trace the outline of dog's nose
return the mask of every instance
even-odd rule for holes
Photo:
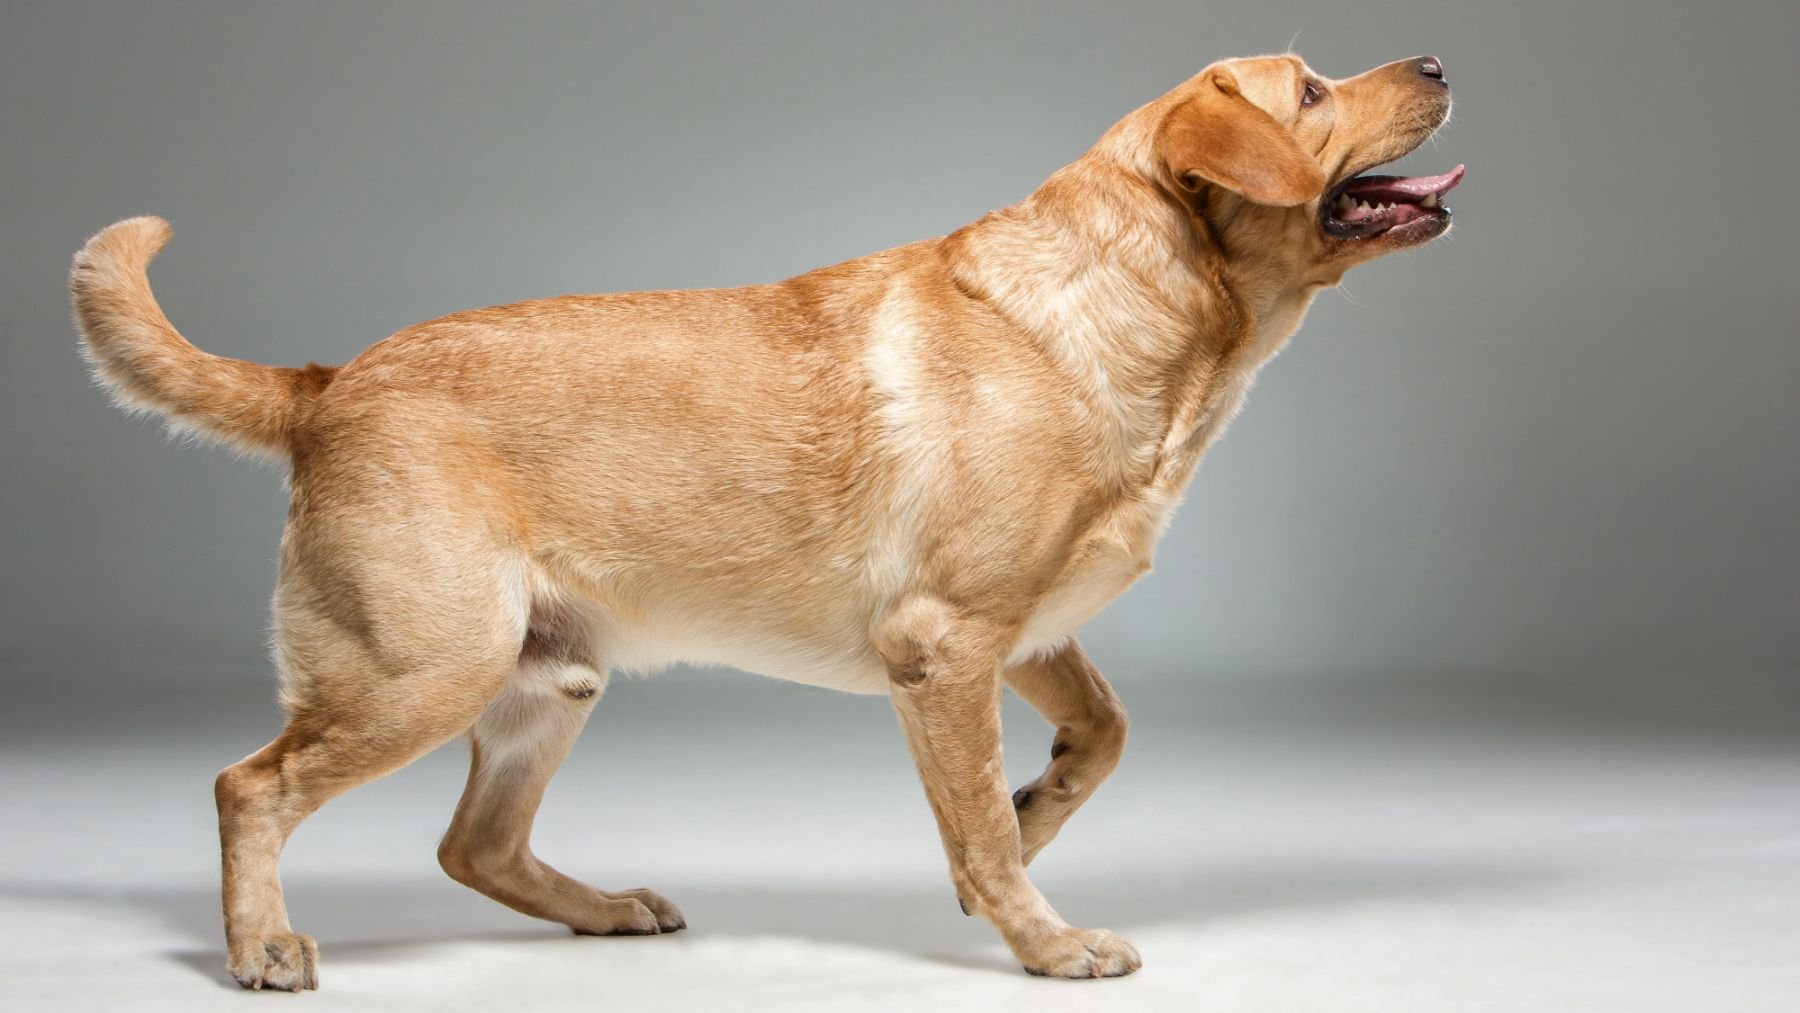
[[[1417,69],[1421,75],[1441,81],[1444,80],[1445,76],[1442,62],[1437,57],[1427,56],[1417,59]]]

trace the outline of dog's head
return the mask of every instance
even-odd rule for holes
[[[1448,119],[1452,101],[1441,62],[1431,57],[1405,59],[1341,81],[1323,78],[1293,55],[1226,60],[1208,68],[1151,106],[1155,173],[1233,260],[1252,260],[1304,286],[1335,284],[1349,267],[1391,251],[1423,244],[1449,231],[1452,216],[1443,196],[1463,178],[1462,165],[1438,177],[1359,175],[1413,151]]]

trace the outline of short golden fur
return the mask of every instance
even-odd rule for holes
[[[572,880],[532,856],[528,835],[540,797],[614,669],[712,661],[838,689],[889,693],[909,740],[965,911],[990,919],[1028,971],[1072,978],[1130,973],[1140,958],[1122,937],[1065,924],[1026,877],[1025,866],[1116,765],[1126,738],[1126,712],[1071,633],[1149,567],[1153,548],[1197,463],[1236,411],[1253,376],[1298,327],[1310,299],[1358,262],[1441,234],[1449,220],[1352,242],[1322,230],[1319,205],[1333,183],[1412,150],[1448,116],[1449,90],[1416,59],[1328,82],[1289,55],[1220,62],[1130,116],[1024,200],[954,232],[768,285],[726,290],[563,297],[460,313],[400,331],[341,368],[280,369],[211,356],[186,343],[156,306],[144,270],[170,233],[160,218],[130,219],[101,232],[75,259],[75,313],[96,373],[129,405],[167,414],[175,424],[291,465],[292,495],[275,601],[286,730],[217,779],[229,969],[247,987],[314,988],[317,947],[288,925],[276,868],[281,847],[298,822],[338,793],[394,770],[465,731],[473,737],[470,780],[439,853],[449,875],[521,911],[595,934],[668,932],[685,926],[678,909],[651,891],[605,892]],[[1000,764],[999,703],[1008,684],[1057,728],[1048,769],[1010,798]]]

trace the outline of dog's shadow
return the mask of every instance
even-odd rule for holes
[[[1036,877],[1060,912],[1077,924],[1114,928],[1124,933],[1169,925],[1203,929],[1242,915],[1285,909],[1328,908],[1370,901],[1438,898],[1533,889],[1567,878],[1564,870],[1520,864],[1295,861],[1204,870],[1144,871],[1074,880],[1047,873]],[[681,906],[690,924],[687,938],[789,938],[901,954],[943,965],[1013,974],[1015,966],[982,920],[960,917],[952,888],[885,884],[873,873],[867,883],[818,885],[655,884]],[[517,915],[445,879],[368,882],[305,877],[287,884],[295,925],[317,937],[333,962],[404,960],[406,951],[445,943],[479,942],[511,946],[548,945],[573,938],[565,929]],[[169,958],[225,986],[218,894],[198,887],[137,889],[14,881],[0,884],[0,900],[135,907],[191,945],[168,952]],[[654,944],[647,939],[621,940],[625,945]]]

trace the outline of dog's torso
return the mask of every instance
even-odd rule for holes
[[[463,543],[512,557],[532,626],[587,627],[576,640],[606,645],[598,664],[642,671],[681,662],[725,664],[793,681],[860,692],[886,692],[889,666],[871,636],[887,614],[919,594],[956,603],[1014,629],[1014,658],[1056,646],[1148,569],[1155,544],[1200,454],[1236,408],[1251,375],[1299,322],[1294,312],[1221,348],[1198,279],[1137,278],[1129,261],[1051,265],[1040,280],[1021,279],[1012,245],[1034,238],[1005,218],[770,285],[718,290],[567,297],[461,313],[402,331],[343,368],[313,405],[294,453],[295,518],[345,536],[311,543],[329,554],[354,553],[356,517],[394,517],[435,502],[460,505],[419,521],[439,529],[481,521]],[[1090,331],[1107,317],[1088,304],[1156,298],[1156,306],[1116,315],[1109,341],[1174,346],[1171,367],[1140,381],[1152,411],[1119,395],[1121,358],[1071,362],[1042,336],[1094,342],[1094,334],[1062,335],[1043,288],[1056,285],[1068,321]],[[993,292],[983,260],[1005,260],[1012,292]],[[318,567],[309,553],[290,552],[283,574]],[[1120,221],[1115,242],[1163,225]],[[1032,306],[1037,320],[1008,316],[1008,305]],[[1179,347],[1207,339],[1210,359]]]

